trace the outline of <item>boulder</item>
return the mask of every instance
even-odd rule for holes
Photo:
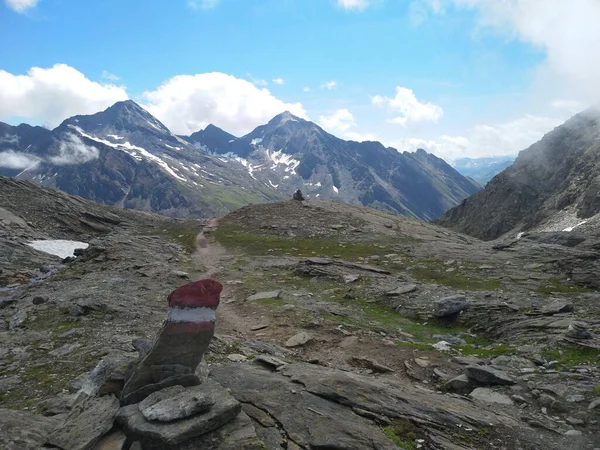
[[[127,434],[132,434],[141,438],[143,447],[144,442],[152,443],[157,441],[166,446],[176,446],[217,429],[234,419],[241,410],[241,404],[236,400],[222,387],[214,381],[209,381],[199,386],[185,389],[192,396],[202,394],[213,399],[215,403],[207,412],[170,422],[149,422],[140,410],[139,404],[131,404],[121,408],[118,412],[116,419],[124,428]]]
[[[119,409],[119,402],[115,396],[109,395],[101,397],[82,397],[72,409],[63,424],[52,432],[48,440],[50,444],[60,448],[72,450],[87,450],[92,449],[97,442],[113,427],[113,422],[116,414]]]
[[[541,313],[547,315],[551,315],[555,314],[573,312],[574,308],[572,302],[560,299],[554,299],[548,303],[543,306],[540,310]]]
[[[57,423],[55,419],[44,417],[26,411],[22,411],[0,408],[0,448],[8,450],[38,450],[45,443],[50,432],[55,427]]]
[[[566,337],[574,339],[581,340],[591,339],[592,337],[591,333],[589,332],[583,324],[578,323],[574,323],[570,324],[565,334],[565,338]]]
[[[445,297],[434,302],[434,316],[440,318],[452,316],[457,315],[462,311],[466,309],[468,305],[465,300],[466,299],[464,295],[452,295],[454,296]]]
[[[485,366],[470,365],[465,368],[465,373],[468,378],[484,385],[511,385],[516,383],[509,375],[502,371]]]
[[[296,347],[301,346],[306,344],[312,339],[311,335],[305,332],[301,332],[297,334],[288,339],[285,344],[286,347]]]
[[[463,374],[451,379],[445,383],[445,387],[448,391],[453,392],[460,394],[466,394],[473,390],[473,382],[465,375]]]

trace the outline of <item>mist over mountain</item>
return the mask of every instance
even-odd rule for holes
[[[497,157],[469,158],[468,157],[456,159],[452,165],[457,171],[463,175],[471,178],[479,183],[479,184],[484,185],[492,179],[496,175],[501,172],[512,164],[514,163],[515,157],[509,156],[501,156]]]
[[[377,142],[356,142],[339,139],[313,123],[284,112],[240,139],[213,125],[186,137],[176,136],[163,124],[135,102],[129,100],[118,103],[99,113],[68,118],[53,130],[26,125],[12,126],[0,123],[0,174],[28,180],[103,203],[181,217],[189,215],[199,217],[219,215],[244,205],[289,198],[296,189],[301,189],[308,197],[330,199],[369,206],[425,220],[434,219],[479,189],[478,184],[464,177],[441,159],[422,150],[412,153],[400,153]]]
[[[513,164],[491,180],[485,188],[446,213],[436,223],[483,239],[494,239],[509,232],[525,231],[533,229],[567,231],[593,221],[600,210],[600,108],[594,107],[577,114],[547,134],[539,141],[521,152]]]

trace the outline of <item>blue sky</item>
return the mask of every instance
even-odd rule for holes
[[[595,0],[545,0],[543,8],[537,0],[279,0],[101,0],[5,0],[0,11],[0,93],[0,120],[12,123],[22,121],[53,126],[72,114],[96,112],[125,97],[139,102],[175,132],[186,134],[213,123],[240,136],[285,109],[317,122],[339,137],[358,140],[375,139],[402,150],[414,150],[419,146],[446,158],[516,153],[578,110],[599,100],[600,70],[600,3]]]

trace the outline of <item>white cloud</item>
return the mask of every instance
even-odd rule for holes
[[[451,136],[443,135],[434,140],[414,138],[387,141],[384,143],[401,151],[412,151],[421,148],[442,158],[449,162],[461,157],[470,157],[474,158],[511,155],[516,156],[518,152],[525,149],[542,138],[548,132],[563,122],[559,119],[530,115],[526,115],[518,119],[494,125],[478,125],[468,130],[465,136]]]
[[[64,140],[59,143],[59,155],[50,157],[47,159],[52,163],[56,165],[61,165],[82,164],[92,160],[98,158],[99,152],[96,147],[85,145],[81,139],[77,136],[72,134],[67,134]]]
[[[285,82],[285,80],[281,78],[275,78],[271,81],[274,81],[272,82],[279,85],[283,85]]]
[[[76,114],[91,114],[107,108],[116,102],[128,99],[125,88],[109,84],[103,84],[91,81],[80,72],[70,66],[62,64],[57,64],[47,69],[35,67],[31,68],[26,75],[15,75],[0,69],[0,120],[13,116],[18,116],[44,123],[52,127],[57,125],[63,120]]]
[[[116,81],[120,80],[120,77],[109,72],[105,70],[104,70],[101,75],[102,78],[111,81]]]
[[[306,113],[301,103],[287,103],[275,97],[265,88],[259,88],[250,82],[224,73],[215,72],[193,75],[178,75],[166,81],[155,90],[143,93],[145,101],[144,107],[163,122],[170,130],[178,134],[189,134],[204,128],[211,123],[235,134],[245,134],[257,126],[265,123],[276,115],[286,110],[297,116],[307,118]]]
[[[40,161],[39,158],[21,152],[10,150],[0,152],[0,167],[3,167],[13,169],[25,169],[31,166]]]
[[[337,81],[333,80],[329,81],[327,81],[322,83],[321,86],[322,89],[326,89],[331,90],[336,88],[337,86]]]
[[[303,92],[307,93],[310,92],[311,92],[311,88],[306,86],[303,88]]]
[[[19,13],[23,13],[27,10],[35,7],[40,0],[5,0],[6,5],[13,10]]]
[[[546,95],[556,95],[557,91],[561,97],[583,101],[600,98],[600,36],[600,0],[543,0],[543,7],[538,0],[441,0],[443,4],[437,10],[432,8],[433,12],[441,13],[445,10],[443,6],[450,4],[475,11],[477,15],[477,32],[490,29],[543,50],[546,55],[545,61],[539,66],[537,77],[532,88]],[[430,6],[431,0],[417,0],[421,5]]]
[[[336,0],[337,6],[347,11],[362,11],[371,5],[375,1],[371,0]]]
[[[398,86],[396,89],[396,95],[392,98],[379,95],[373,96],[371,100],[374,105],[379,106],[386,106],[392,111],[401,113],[401,115],[390,119],[390,122],[399,124],[404,127],[410,127],[421,123],[428,122],[437,123],[443,115],[443,109],[439,106],[428,102],[423,103],[418,100],[411,89]]]
[[[188,6],[193,9],[211,9],[217,6],[220,2],[220,0],[189,0],[188,2]]]
[[[333,133],[343,133],[356,126],[355,120],[353,116],[348,109],[339,109],[332,114],[328,116],[320,116],[320,125],[324,128]]]
[[[575,114],[584,110],[587,106],[585,103],[577,101],[560,99],[550,102],[550,106],[560,111],[563,111],[571,114]]]

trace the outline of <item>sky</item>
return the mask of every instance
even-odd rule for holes
[[[134,99],[177,134],[190,134],[212,123],[240,137],[285,110],[315,122],[338,137],[357,141],[376,140],[404,152],[423,148],[451,162],[457,158],[515,155],[571,116],[600,100],[600,0],[120,0],[0,0],[0,120],[11,124],[26,123],[55,127],[68,116],[98,112],[121,100]]]

